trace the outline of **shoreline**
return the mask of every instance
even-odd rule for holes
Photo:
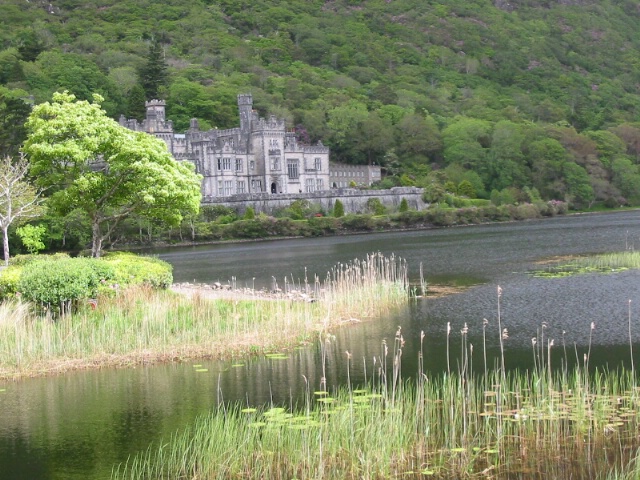
[[[373,230],[350,230],[314,236],[297,235],[291,236],[271,236],[256,238],[236,238],[212,240],[169,242],[158,242],[144,245],[136,244],[117,244],[113,247],[106,248],[104,252],[129,251],[140,251],[162,249],[193,247],[211,245],[238,244],[311,238],[334,237],[360,235],[422,231],[450,228],[463,228],[483,225],[515,223],[573,216],[611,214],[640,210],[640,207],[627,207],[618,209],[591,211],[578,211],[542,217],[473,223],[462,223],[450,225],[443,225],[427,224],[420,226],[388,228]]]

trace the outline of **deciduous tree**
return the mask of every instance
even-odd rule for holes
[[[3,237],[3,252],[5,264],[8,265],[9,257],[8,228],[16,221],[36,217],[43,213],[43,209],[40,204],[40,191],[26,181],[29,165],[25,158],[21,157],[14,163],[10,157],[5,157],[0,163],[0,227]]]
[[[30,157],[31,172],[38,180],[39,185],[50,187],[53,193],[48,199],[50,206],[63,215],[76,208],[84,211],[91,220],[92,238],[92,256],[99,257],[105,240],[122,220],[133,214],[161,221],[169,225],[178,225],[184,212],[198,212],[200,200],[200,176],[195,174],[191,163],[174,160],[163,141],[145,133],[130,131],[106,116],[100,105],[101,97],[95,95],[94,102],[76,101],[74,96],[66,92],[54,94],[53,101],[35,106],[26,125],[29,133],[23,149]]]

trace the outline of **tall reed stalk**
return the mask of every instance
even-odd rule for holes
[[[340,265],[330,271],[325,282],[315,280],[313,284],[299,284],[294,287],[314,294],[311,301],[266,298],[217,300],[208,299],[204,294],[191,297],[145,288],[132,289],[121,292],[114,298],[101,298],[95,311],[88,307],[54,322],[33,313],[27,304],[20,301],[0,304],[0,378],[13,378],[78,368],[203,357],[224,358],[286,347],[316,337],[318,332],[326,332],[345,323],[375,318],[392,309],[406,305],[408,297],[407,263],[399,258],[373,254],[362,260]],[[294,288],[292,281],[287,283],[287,288]]]
[[[380,382],[377,389],[354,389],[349,385],[334,395],[332,406],[304,406],[298,411],[267,407],[254,413],[243,413],[240,406],[217,410],[197,420],[193,426],[115,469],[113,479],[196,478],[200,480],[221,479],[285,479],[438,478],[603,478],[614,468],[625,471],[638,446],[637,428],[640,423],[640,406],[629,394],[634,382],[629,372],[596,372],[584,391],[583,374],[578,370],[569,374],[523,373],[494,370],[488,386],[477,375],[464,379],[457,374],[436,376],[429,381],[403,382],[401,388]],[[499,412],[495,401],[498,388],[502,388],[504,408]]]

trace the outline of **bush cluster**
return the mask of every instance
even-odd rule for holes
[[[0,273],[0,300],[19,296],[55,314],[65,314],[81,301],[105,295],[112,295],[120,289],[133,285],[146,285],[156,288],[167,288],[173,281],[171,265],[158,259],[147,257],[142,257],[127,253],[111,253],[99,259],[81,257],[73,258],[63,254],[49,256],[29,255],[15,257],[11,265]]]

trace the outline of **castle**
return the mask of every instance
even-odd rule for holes
[[[353,185],[369,185],[380,178],[380,167],[330,164],[329,159],[329,149],[320,142],[314,146],[304,145],[297,141],[295,133],[286,131],[284,120],[272,116],[267,119],[259,117],[253,109],[252,94],[239,94],[238,99],[240,126],[233,129],[200,131],[197,119],[192,119],[189,130],[182,134],[174,133],[172,122],[165,119],[165,102],[161,100],[146,102],[146,118],[141,123],[121,116],[118,123],[132,130],[150,133],[163,140],[175,159],[193,162],[197,172],[204,176],[201,189],[204,203],[236,195],[265,193],[278,194],[307,193],[319,192],[333,188],[347,187]]]

